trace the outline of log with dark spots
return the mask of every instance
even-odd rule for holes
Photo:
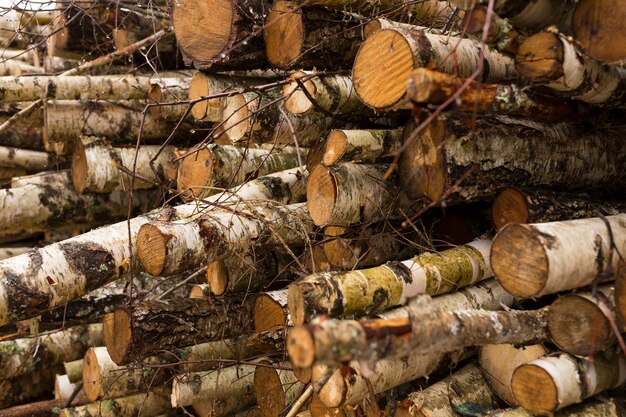
[[[257,179],[270,191],[271,195],[270,200],[277,201],[290,200],[291,192],[289,188],[285,182],[278,178],[274,177],[261,177]]]
[[[21,275],[12,270],[2,269],[0,274],[3,278],[9,312],[9,317],[12,321],[34,316],[41,312],[49,309],[52,299],[52,295],[47,292],[43,292],[30,286],[22,279]],[[34,275],[38,270],[32,270]]]
[[[87,293],[102,286],[111,280],[116,274],[116,265],[112,254],[105,248],[93,242],[86,242],[82,243],[72,242],[58,244],[64,254],[72,271],[77,274],[85,276],[85,286]]]

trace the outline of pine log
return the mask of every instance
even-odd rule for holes
[[[0,198],[3,208],[0,212],[0,230],[15,232],[38,232],[70,226],[83,225],[97,225],[113,220],[125,218],[128,214],[128,208],[127,194],[123,191],[116,191],[109,194],[79,194],[74,191],[69,172],[65,171],[50,175],[42,175],[42,185],[31,184],[15,188],[0,190]],[[152,191],[146,190],[135,194],[132,207],[135,214],[145,212],[153,208],[158,196]]]
[[[192,219],[171,222],[153,221],[141,228],[137,237],[138,255],[145,270],[153,276],[169,276],[191,268],[197,267],[238,254],[249,253],[253,245],[302,245],[313,227],[303,202],[286,206],[279,206],[271,204],[263,204],[252,207],[242,207],[211,212],[197,216]]]
[[[0,381],[0,409],[23,404],[43,398],[50,398],[54,384],[56,373],[62,372],[62,368],[49,366],[50,367],[43,367],[41,370],[17,377],[12,379]],[[14,417],[14,414],[8,414],[7,417]]]
[[[158,301],[146,301],[117,309],[112,313],[104,317],[104,342],[113,361],[120,366],[146,357],[157,352],[177,347],[184,347],[202,342],[221,339],[239,335],[252,326],[252,300],[224,299],[216,298],[212,300],[192,299],[177,299],[174,305]]]
[[[492,392],[481,372],[480,368],[473,364],[469,364],[456,371],[451,375],[421,390],[409,393],[405,399],[397,402],[397,407],[392,416],[397,417],[458,417],[456,406],[470,405],[472,407],[490,410],[498,406],[498,400]]]
[[[494,240],[491,252],[491,265],[500,284],[512,295],[527,298],[581,287],[612,278],[606,271],[616,271],[621,261],[618,253],[626,253],[626,213],[604,218],[591,218],[568,221],[525,225],[521,224],[510,224],[501,229]]]
[[[290,366],[288,362],[277,363],[272,366],[272,363],[268,361],[266,366],[257,366],[254,373],[254,392],[256,401],[264,416],[279,416],[293,404],[300,396],[304,390],[304,384],[298,381],[293,371],[286,369]]]
[[[487,382],[495,394],[511,406],[517,406],[518,404],[511,390],[511,381],[513,373],[518,366],[525,364],[550,353],[542,344],[538,344],[518,347],[510,344],[497,344],[495,345],[486,345],[481,347],[479,353],[479,359],[480,367]]]
[[[552,356],[545,356],[518,367],[513,374],[511,386],[515,398],[522,407],[534,414],[547,416],[564,407],[582,402],[587,398],[606,390],[619,387],[626,382],[626,361],[621,353],[614,353],[610,359],[601,355],[588,359],[579,359],[564,353],[559,353]]]
[[[337,12],[321,7],[310,7],[302,8],[298,3],[288,0],[277,0],[273,2],[264,27],[263,36],[265,43],[267,60],[274,67],[281,69],[289,69],[294,67],[336,70],[350,68],[362,40],[360,19],[341,12]]]
[[[0,60],[0,76],[17,76],[29,74],[35,74],[44,73],[42,68],[33,66],[21,61],[17,60],[10,60]]]
[[[290,76],[294,80],[283,86],[283,95],[286,99],[284,103],[285,109],[291,113],[300,117],[310,115],[344,115],[349,114],[370,115],[374,113],[363,104],[357,95],[350,77],[341,75],[320,75],[311,71],[297,71]]]
[[[493,276],[489,263],[490,240],[478,240],[471,243],[438,253],[424,253],[408,260],[390,262],[382,266],[367,269],[346,272],[314,274],[293,283],[289,286],[288,305],[294,324],[303,324],[320,315],[327,315],[331,317],[343,317],[376,313],[397,305],[406,304],[409,299],[421,294],[438,295],[457,290]]]
[[[613,288],[609,285],[604,285],[595,289],[595,294],[585,291],[559,297],[550,307],[547,319],[547,323],[552,342],[563,352],[579,356],[591,356],[596,353],[610,350],[616,343],[616,338],[611,323],[615,321],[613,298]]]
[[[517,69],[522,76],[532,81],[537,85],[544,86],[555,91],[561,96],[593,104],[598,104],[604,107],[622,107],[624,97],[626,93],[626,82],[622,80],[621,72],[615,67],[607,66],[586,56],[577,47],[572,40],[560,35],[545,31],[532,36],[525,40],[519,47],[516,59]]]
[[[525,90],[513,84],[483,84],[474,81],[463,91],[460,96],[454,103],[454,108],[466,113],[509,115],[525,117],[548,122],[573,121],[581,120],[576,105],[570,102],[546,97],[529,95]],[[424,68],[419,68],[412,72],[408,81],[407,98],[417,105],[441,105],[461,89],[466,80],[458,77]]]
[[[479,41],[428,33],[423,30],[396,28],[379,30],[365,40],[356,57],[352,72],[352,79],[358,95],[365,104],[376,109],[386,109],[405,106],[406,81],[415,68],[436,66],[439,71],[457,74],[462,77],[470,77],[479,67]],[[484,54],[486,60],[480,82],[499,82],[516,77],[517,73],[513,60],[494,51],[487,49]]]
[[[54,389],[54,395],[55,399],[61,399],[67,401],[72,398],[74,403],[86,403],[87,400],[83,391],[77,384],[70,382],[67,375],[59,375],[57,374],[55,378]],[[71,397],[75,394],[74,393],[78,388],[78,392],[75,397]]]
[[[307,184],[307,203],[308,209],[315,224],[319,226],[328,225],[348,226],[352,224],[373,222],[396,218],[404,218],[403,211],[411,209],[411,204],[399,187],[399,180],[395,176],[389,179],[383,178],[389,166],[381,164],[359,164],[348,163],[327,167],[319,165],[313,170]]]
[[[65,330],[53,332],[39,338],[26,338],[0,342],[0,380],[13,378],[43,367],[50,367],[80,358],[89,346],[102,344],[102,327],[99,323],[91,325],[72,327]]]
[[[565,193],[546,189],[511,187],[507,187],[494,199],[491,211],[493,224],[499,229],[510,223],[542,223],[577,219],[597,216],[599,212],[604,215],[615,215],[626,211],[626,203],[620,201],[606,200],[600,200],[584,194]]]
[[[502,52],[514,56],[517,52],[519,44],[527,37],[516,29],[508,19],[502,18],[492,13],[486,42],[488,46]],[[487,19],[487,7],[476,7],[466,13],[464,23],[468,34],[471,34],[478,38],[481,38]]]
[[[570,406],[558,411],[552,415],[556,417],[622,417],[624,412],[624,405],[622,399],[611,398],[607,399],[589,400],[581,404]],[[491,414],[494,417],[532,417],[535,415],[520,407],[515,409],[497,411]]]
[[[355,161],[364,162],[374,162],[378,159],[397,155],[402,142],[403,129],[385,130],[343,130],[337,129],[331,131],[325,143],[324,153],[322,159],[324,165],[329,166],[342,162],[351,162]],[[309,166],[310,169],[314,168]]]
[[[222,70],[227,69],[240,70],[261,68],[266,66],[263,40],[260,35],[260,30],[264,25],[265,19],[270,9],[269,3],[264,0],[245,0],[241,1],[229,0],[182,0],[172,4],[172,19],[176,37],[186,65],[203,70]]]
[[[292,175],[302,170],[294,171],[289,169],[299,166],[299,155],[306,158],[306,150],[293,147],[282,147],[275,149],[265,149],[243,148],[226,145],[217,145],[213,144],[202,148],[193,148],[179,163],[177,188],[184,200],[201,199],[229,188],[237,186],[255,178],[286,170],[290,170],[277,176],[273,181],[282,184],[287,184],[287,189],[298,182],[299,177]],[[283,198],[276,196],[277,201]]]
[[[580,126],[561,124],[554,125],[530,124],[508,119],[500,119],[505,124],[495,124],[491,121],[479,121],[471,128],[462,126],[463,121],[451,119],[445,120],[437,119],[419,133],[404,151],[400,160],[400,177],[409,198],[425,198],[436,203],[444,199],[449,204],[473,201],[492,197],[504,185],[559,187],[563,190],[605,188],[621,188],[626,176],[619,168],[626,163],[626,152],[621,152],[621,143],[624,129],[620,127],[590,130]],[[580,157],[571,159],[572,152]]]
[[[287,326],[292,325],[287,306],[287,289],[272,291],[263,293],[256,296],[252,310],[252,314],[255,331],[258,333],[271,330],[283,329]]]
[[[31,173],[45,170],[49,168],[53,165],[53,160],[52,156],[44,152],[10,147],[0,146],[0,167],[13,168],[21,168]]]
[[[130,416],[153,417],[159,416],[169,411],[170,407],[167,395],[163,393],[150,392],[146,394],[141,394],[109,400],[105,400],[73,408],[66,408],[60,411],[59,417],[126,417]]]
[[[83,366],[83,358],[74,361],[64,362],[64,369],[67,376],[70,383],[75,383],[83,381],[82,380]]]
[[[0,247],[0,260],[7,259],[19,255],[23,254],[29,251],[34,248],[31,246],[18,246],[12,245],[14,246],[10,246]]]
[[[626,12],[622,4],[610,1],[602,0],[591,1],[587,0],[580,0],[575,7],[572,20],[572,33],[578,45],[582,47],[586,55],[603,62],[612,63],[623,62],[626,57],[625,41],[622,26]]]
[[[172,160],[175,156],[175,147],[169,146],[162,147],[155,145],[144,145],[138,148],[132,147],[113,147],[105,140],[97,138],[81,138],[76,144],[72,158],[72,181],[75,190],[79,193],[87,191],[98,193],[108,193],[116,191],[123,191],[155,188],[159,184],[165,185],[177,179],[177,166]],[[131,175],[134,166],[136,166],[134,184]],[[149,163],[156,156],[153,165]]]

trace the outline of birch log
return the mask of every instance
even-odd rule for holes
[[[83,358],[72,361],[64,362],[64,369],[67,376],[70,383],[74,383],[81,382],[82,380]]]
[[[358,95],[365,104],[376,109],[386,109],[405,106],[406,81],[414,69],[422,67],[436,67],[440,72],[455,73],[462,77],[469,77],[480,68],[480,47],[478,41],[428,33],[423,30],[396,28],[379,30],[367,38],[357,53],[352,72],[352,79]],[[486,60],[480,80],[484,82],[498,82],[515,78],[517,74],[513,60],[494,51],[487,49],[484,54]]]
[[[108,193],[116,191],[123,191],[155,188],[160,184],[167,184],[172,181],[176,181],[177,173],[177,166],[172,160],[175,156],[175,147],[166,145],[163,149],[156,145],[144,145],[136,149],[132,147],[113,147],[104,140],[96,138],[83,138],[77,141],[72,159],[72,181],[75,190],[79,193],[87,191],[98,193]],[[134,187],[131,187],[133,169],[136,165]],[[154,164],[150,163],[154,157]]]
[[[572,19],[572,33],[576,41],[583,49],[586,55],[603,62],[615,64],[624,61],[626,54],[624,34],[621,25],[624,20],[626,12],[622,5],[611,1],[601,0],[596,1],[585,0],[577,2]]]
[[[102,417],[124,417],[136,415],[143,417],[156,417],[168,412],[170,408],[167,394],[150,392],[146,394],[141,394],[109,400],[105,400],[98,402],[72,408],[66,408],[60,411],[60,417],[91,417],[95,416]]]
[[[152,222],[142,227],[137,237],[138,255],[145,270],[153,276],[169,276],[194,267],[198,267],[236,254],[247,253],[255,244],[276,245],[302,245],[311,230],[311,222],[303,203],[299,203],[283,207],[270,204],[265,204],[247,208],[242,207],[231,210],[226,209],[205,214],[186,220],[170,222]]]
[[[613,354],[611,358],[606,358],[601,355],[588,359],[579,359],[564,353],[558,353],[552,356],[546,356],[520,366],[514,372],[511,383],[513,393],[520,406],[534,414],[546,416],[569,405],[580,403],[592,396],[606,390],[619,387],[626,382],[626,361],[621,353]]]
[[[52,156],[44,152],[11,147],[0,146],[0,167],[13,168],[21,168],[29,172],[37,172],[45,170],[51,167],[54,163]]]
[[[500,284],[512,295],[527,298],[582,287],[611,277],[603,273],[609,269],[616,271],[621,260],[618,254],[626,252],[626,214],[605,217],[607,224],[602,218],[592,218],[567,221],[526,225],[518,224],[509,224],[499,231],[494,240],[491,252],[491,265]]]
[[[286,369],[290,366],[288,362],[276,363],[274,368],[271,362],[267,362],[267,366],[257,366],[254,373],[254,391],[257,404],[265,416],[279,416],[293,404],[300,396],[304,390],[304,384],[298,381],[293,371]]]
[[[554,413],[554,417],[622,417],[624,408],[623,401],[615,398],[607,400],[589,400],[584,403],[567,407]],[[532,413],[520,407],[519,408],[494,412],[493,417],[533,417]]]
[[[0,76],[17,76],[29,74],[39,74],[44,72],[42,68],[33,66],[21,61],[9,59],[0,61]]]
[[[623,106],[623,98],[626,93],[626,83],[621,80],[621,75],[617,68],[605,66],[581,53],[573,42],[566,37],[546,31],[533,35],[520,44],[516,58],[517,67],[521,76],[553,90],[562,96],[593,104],[600,104],[605,107],[610,106]]]
[[[545,125],[534,122],[530,124],[510,119],[500,118],[501,124],[496,124],[492,121],[479,121],[470,128],[463,126],[464,121],[451,119],[434,121],[417,135],[407,146],[401,157],[399,169],[402,183],[410,198],[424,198],[437,202],[445,199],[448,204],[473,201],[493,197],[503,184],[515,184],[519,186],[543,186],[571,190],[621,187],[626,179],[626,174],[619,169],[626,161],[626,152],[622,152],[621,140],[623,133],[623,127],[590,130],[584,127],[565,124]],[[579,158],[570,158],[574,151]]]
[[[61,399],[67,402],[73,395],[76,390],[78,392],[74,398],[73,396],[73,402],[78,403],[83,403],[87,402],[84,394],[81,388],[76,384],[70,382],[67,375],[61,375],[57,374],[55,378],[54,387],[54,399]]]
[[[8,246],[0,247],[0,260],[7,259],[19,255],[23,254],[29,251],[34,248],[31,246],[21,246],[14,245]]]
[[[299,166],[298,155],[300,151],[301,158],[306,156],[306,150],[293,147],[280,147],[276,149],[266,149],[244,148],[227,145],[217,145],[213,144],[203,148],[194,148],[179,162],[177,188],[185,200],[194,199],[201,199],[225,189],[237,186],[251,179],[286,170]],[[292,175],[286,174],[288,178],[293,179]]]
[[[331,131],[325,143],[324,153],[322,157],[322,161],[327,167],[342,162],[350,162],[354,161],[367,162],[374,162],[378,159],[397,155],[402,142],[403,129],[385,130],[344,130],[337,129]]]
[[[478,240],[471,243],[438,253],[424,253],[408,260],[390,262],[382,266],[367,269],[346,272],[313,274],[289,285],[289,309],[294,324],[303,324],[320,315],[327,315],[331,317],[344,317],[381,312],[393,306],[407,303],[409,299],[421,294],[438,295],[471,285],[493,276],[489,263],[490,240]]]
[[[487,38],[486,42],[488,46],[507,54],[515,55],[520,43],[527,37],[516,29],[510,21],[495,14],[491,14],[491,19]],[[466,12],[464,23],[467,29],[467,33],[471,34],[480,39],[487,21],[488,13],[486,7],[476,7],[470,12]]]
[[[271,291],[260,294],[255,298],[252,313],[255,331],[258,333],[271,330],[283,329],[292,324],[287,306],[287,289],[281,289],[279,290]]]
[[[13,409],[6,409],[9,407],[27,403],[46,396],[50,397],[55,378],[55,373],[60,373],[62,368],[54,367],[42,368],[42,370],[17,377],[18,378],[0,381],[0,408],[4,411]],[[5,417],[14,417],[14,413],[8,413]]]

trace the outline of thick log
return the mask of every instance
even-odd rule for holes
[[[325,8],[306,7],[302,8],[298,3],[287,0],[278,0],[273,2],[263,32],[263,36],[265,43],[267,60],[274,67],[282,69],[289,69],[294,67],[336,70],[341,69],[347,69],[351,67],[358,49],[363,39],[361,29],[362,21],[342,12],[335,12]]]
[[[201,342],[226,338],[239,335],[252,326],[252,299],[245,300],[216,298],[210,301],[199,299],[177,299],[173,305],[158,301],[147,301],[118,309],[104,317],[104,342],[113,361],[120,366],[167,349],[189,346]]]
[[[612,278],[604,272],[609,270],[616,271],[621,261],[618,253],[626,253],[626,213],[604,218],[591,218],[568,221],[525,225],[521,224],[509,224],[499,231],[492,246],[491,255],[491,265],[500,284],[511,294],[525,298],[538,296],[581,287]]]
[[[228,145],[219,145],[213,144],[199,149],[192,149],[179,163],[177,189],[185,200],[201,199],[229,188],[237,186],[255,178],[286,170],[285,179],[281,181],[279,176],[272,181],[290,184],[294,179],[292,168],[299,166],[298,154],[302,158],[306,158],[306,150],[293,147],[281,147],[274,149],[241,148]]]
[[[172,146],[161,147],[156,145],[144,145],[138,148],[132,147],[113,147],[107,141],[97,138],[83,138],[76,143],[72,159],[72,181],[75,190],[79,193],[87,191],[98,193],[108,193],[116,191],[123,191],[156,188],[160,183],[165,185],[177,179],[177,167],[173,161],[176,149]],[[136,166],[134,184],[131,175],[134,166]],[[154,163],[150,165],[150,161],[156,156]]]
[[[99,323],[90,325],[73,327],[65,330],[53,332],[48,335],[42,336],[40,340],[36,338],[26,338],[0,342],[0,350],[1,354],[0,361],[0,379],[5,380],[28,373],[35,369],[57,365],[80,358],[89,346],[102,344],[102,327]]]
[[[454,103],[454,108],[466,113],[509,115],[531,118],[549,122],[572,121],[579,121],[581,116],[578,112],[576,105],[571,102],[539,96],[531,96],[523,89],[513,84],[486,84],[472,81],[469,87],[465,89]],[[461,89],[466,80],[458,77],[424,68],[419,68],[412,72],[408,81],[407,98],[417,105],[441,105]]]
[[[579,356],[593,356],[593,354],[609,350],[616,344],[616,338],[611,323],[615,322],[613,299],[613,288],[609,285],[604,285],[597,288],[594,294],[586,291],[559,297],[550,307],[547,320],[548,329],[553,343],[563,352]]]
[[[183,0],[173,3],[172,18],[175,34],[186,65],[203,70],[218,70],[231,69],[236,70],[253,69],[267,67],[264,50],[264,45],[260,33],[270,9],[269,3],[264,0],[213,0],[209,1],[201,0]],[[197,28],[204,28],[200,32]]]
[[[518,31],[508,19],[502,18],[495,14],[492,14],[486,41],[487,45],[497,50],[515,56],[520,43],[527,37]],[[472,34],[478,38],[482,38],[482,33],[487,21],[487,7],[476,7],[465,14],[464,24],[468,34]]]
[[[170,408],[168,397],[165,393],[150,392],[146,394],[138,394],[131,396],[97,402],[77,407],[64,409],[60,411],[59,417],[91,417],[95,416],[102,417],[126,417],[130,416],[153,417],[160,416],[165,413],[167,415]]]
[[[358,95],[365,104],[376,109],[386,109],[406,106],[405,95],[407,86],[406,81],[414,69],[422,67],[435,67],[440,71],[447,73],[456,73],[462,77],[470,77],[479,67],[480,46],[478,41],[428,33],[423,30],[397,28],[379,30],[366,39],[356,57],[352,72],[352,79]],[[485,82],[499,82],[516,77],[517,73],[513,60],[487,48],[483,53],[486,61],[480,81]]]
[[[45,170],[51,167],[54,162],[53,157],[47,153],[38,151],[10,147],[0,146],[0,167],[11,168],[21,168],[31,173]]]
[[[499,229],[510,223],[542,223],[577,219],[597,216],[599,213],[605,215],[615,215],[626,211],[626,203],[620,201],[602,200],[583,194],[566,193],[545,189],[513,187],[507,187],[497,195],[493,202],[491,212],[493,224]]]
[[[266,331],[283,329],[287,326],[292,325],[287,306],[287,289],[281,289],[260,294],[255,298],[252,313],[255,331],[258,333]]]
[[[308,209],[315,224],[319,226],[328,225],[348,226],[352,224],[373,222],[396,218],[404,218],[403,211],[411,209],[411,204],[399,187],[399,180],[395,176],[389,179],[383,178],[389,166],[381,164],[359,164],[348,163],[327,167],[320,164],[313,170],[307,184],[307,203]]]
[[[390,262],[382,266],[367,269],[346,272],[314,274],[293,283],[289,286],[289,309],[294,324],[303,324],[320,315],[327,315],[331,317],[344,317],[381,312],[393,306],[407,303],[409,299],[421,294],[438,295],[457,290],[458,288],[472,285],[493,275],[489,265],[489,252],[492,241],[478,240],[471,243],[438,253],[424,253],[408,260]]]
[[[621,142],[624,129],[620,127],[590,130],[582,126],[561,124],[554,125],[530,124],[508,119],[501,119],[505,124],[496,124],[492,121],[479,121],[471,128],[459,120],[450,119],[446,120],[438,119],[422,130],[404,151],[400,160],[400,177],[407,193],[412,198],[424,198],[437,203],[443,199],[449,204],[473,201],[492,197],[504,184],[514,184],[520,186],[544,186],[564,189],[620,188],[626,179],[626,173],[617,168],[626,163],[626,152],[622,152]],[[572,151],[580,156],[575,160],[571,158]]]
[[[550,353],[542,344],[538,344],[518,347],[510,344],[495,344],[482,346],[479,352],[479,359],[480,367],[487,382],[495,394],[511,406],[517,406],[518,404],[511,390],[511,381],[513,373],[517,367]]]
[[[82,380],[83,366],[83,358],[74,361],[66,362],[63,364],[65,372],[67,376],[70,383],[75,383],[83,381]]]
[[[556,411],[570,405],[579,403],[592,396],[606,390],[619,387],[626,382],[626,361],[621,353],[614,353],[610,359],[601,355],[588,359],[579,359],[564,353],[559,353],[552,356],[546,356],[522,365],[515,370],[511,383],[512,391],[520,406],[534,414],[541,415],[551,415]]]
[[[577,1],[572,19],[572,32],[577,44],[581,46],[586,55],[603,62],[614,63],[623,62],[626,57],[626,42],[622,28],[622,23],[626,17],[623,5],[614,2],[603,0],[592,1],[586,0]]]
[[[70,226],[83,225],[99,225],[108,221],[121,219],[128,216],[128,204],[126,191],[116,191],[109,194],[79,194],[74,191],[69,172],[65,171],[50,175],[42,175],[42,185],[31,184],[9,189],[0,190],[0,200],[4,209],[0,212],[0,229],[12,232],[38,232]],[[145,212],[153,208],[158,197],[153,191],[143,191],[135,194],[132,207],[135,214]]]
[[[337,129],[331,131],[325,143],[325,149],[321,160],[327,167],[342,162],[374,162],[381,158],[396,156],[402,143],[403,129],[385,130],[343,130]]]
[[[279,206],[271,204],[262,204],[255,207],[234,207],[199,215],[192,219],[170,222],[154,221],[142,227],[137,237],[138,255],[145,270],[153,276],[169,276],[191,268],[197,267],[238,254],[249,253],[254,245],[302,245],[313,227],[303,202],[286,206]]]
[[[74,403],[84,403],[88,402],[82,389],[77,384],[70,382],[70,381],[67,375],[61,375],[57,374],[55,378],[54,387],[54,395],[55,399],[61,399],[67,401],[72,398]],[[75,397],[72,397],[77,390],[79,390]]]
[[[626,93],[626,82],[622,81],[620,71],[615,67],[606,66],[584,55],[571,40],[562,35],[546,31],[533,35],[520,44],[516,57],[517,68],[521,76],[535,82],[536,85],[544,86],[555,91],[561,96],[593,104],[617,107],[623,106],[623,99]]]
[[[257,404],[265,416],[279,416],[293,404],[300,396],[304,390],[305,385],[298,381],[293,371],[289,370],[289,363],[285,362],[272,364],[268,361],[265,366],[257,366],[254,375],[254,391]]]

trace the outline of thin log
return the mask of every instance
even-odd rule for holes
[[[125,417],[135,415],[140,415],[143,417],[156,417],[168,412],[170,408],[168,397],[165,393],[150,392],[146,394],[141,394],[109,400],[106,400],[77,407],[62,409],[59,415],[61,417],[90,417],[94,416],[103,417]]]
[[[47,400],[35,402],[28,404],[18,405],[0,410],[0,417],[55,417],[59,415],[52,410],[63,408],[66,404],[68,400],[58,399],[53,400]]]
[[[586,55],[603,62],[614,64],[625,61],[626,56],[626,50],[624,46],[626,43],[621,24],[626,16],[624,8],[614,2],[603,0],[593,1],[583,0],[577,2],[572,19],[572,32],[577,44],[581,46]]]
[[[293,371],[285,368],[289,368],[289,362],[276,363],[275,367],[268,361],[266,366],[257,366],[254,373],[254,390],[256,401],[264,415],[269,416],[278,416],[290,407],[300,396],[304,390],[304,384],[298,381]]]
[[[453,119],[437,119],[424,129],[407,145],[400,160],[400,177],[407,193],[412,198],[423,198],[436,203],[444,199],[448,204],[473,201],[493,197],[503,184],[515,184],[519,186],[546,186],[566,190],[621,187],[626,178],[626,174],[615,168],[626,164],[626,152],[621,152],[622,127],[590,130],[582,126],[565,124],[547,125],[534,122],[530,124],[510,119],[500,119],[504,124],[496,124],[492,121],[478,121],[473,127],[463,126],[465,122]],[[571,159],[571,152],[576,152],[580,159]]]
[[[45,170],[49,168],[53,165],[53,160],[52,156],[44,152],[10,147],[0,146],[0,167],[17,168],[22,168],[29,172],[37,172]]]
[[[509,115],[531,118],[548,122],[577,121],[581,117],[575,104],[567,101],[529,94],[523,89],[513,84],[486,84],[474,81],[465,89],[454,103],[454,108],[466,113]],[[412,72],[408,81],[407,98],[417,105],[441,105],[461,89],[466,80],[458,77],[424,68],[419,68]]]
[[[255,331],[258,333],[271,330],[283,329],[288,326],[292,325],[287,306],[287,289],[278,290],[262,293],[255,298],[252,313]]]
[[[604,107],[614,106],[622,106],[623,98],[626,93],[626,83],[622,82],[619,70],[615,67],[606,66],[584,55],[571,40],[562,35],[546,31],[533,35],[520,44],[516,58],[517,67],[521,76],[535,82],[536,85],[541,85],[553,90],[562,96],[592,104],[598,104]]]
[[[229,188],[237,186],[255,178],[293,168],[299,166],[298,155],[306,157],[306,150],[293,147],[283,147],[272,149],[243,148],[226,145],[217,145],[213,144],[199,149],[192,149],[179,163],[177,188],[185,200],[196,199],[201,199]],[[290,184],[294,179],[294,170],[284,172],[285,179],[281,181]],[[281,182],[279,177],[272,181]]]
[[[626,382],[626,361],[621,353],[617,353],[608,358],[601,355],[596,356],[591,359],[579,359],[564,353],[558,353],[552,356],[546,356],[532,361],[517,368],[512,376],[511,387],[515,398],[522,407],[534,414],[541,415],[551,415],[556,411],[570,405],[579,403],[592,396],[606,390],[619,387]]]
[[[407,303],[409,299],[421,294],[438,295],[457,290],[458,288],[472,285],[494,275],[489,266],[489,252],[492,241],[478,240],[471,243],[438,253],[424,253],[408,260],[390,262],[382,266],[367,269],[346,272],[313,274],[289,285],[289,309],[294,324],[303,324],[320,315],[327,315],[331,317],[344,317],[381,312],[393,306]]]
[[[160,301],[147,301],[118,309],[104,317],[104,342],[112,359],[116,364],[121,365],[142,359],[157,352],[177,347],[184,347],[202,342],[226,338],[240,334],[252,326],[252,300],[225,299],[217,298],[212,300],[192,299],[177,299],[174,306]]]
[[[109,193],[115,191],[123,191],[155,188],[159,184],[167,184],[177,179],[177,166],[172,160],[175,156],[175,148],[171,146],[162,147],[155,145],[143,145],[138,150],[133,147],[113,147],[107,141],[97,138],[83,138],[76,143],[72,159],[72,181],[75,190],[79,193],[87,191],[98,193]],[[135,165],[137,167],[135,174],[137,178],[133,181],[131,174]],[[156,156],[159,152],[153,164],[150,164],[152,158]]]
[[[64,369],[70,383],[76,383],[82,381],[83,359],[76,359],[78,360],[68,362],[64,362]]]
[[[574,194],[545,189],[513,187],[507,187],[497,195],[493,202],[491,211],[493,224],[499,229],[510,223],[543,223],[593,217],[600,213],[604,215],[615,215],[626,211],[626,203],[612,200],[600,200],[584,194],[578,193]]]
[[[517,406],[518,404],[511,390],[511,381],[513,373],[518,366],[532,361],[550,353],[542,344],[538,344],[525,346],[516,346],[509,344],[495,344],[482,346],[479,352],[479,359],[480,367],[487,382],[495,394],[511,406]]]
[[[342,162],[350,162],[354,161],[363,162],[374,162],[381,158],[396,156],[402,143],[403,133],[403,129],[385,130],[343,130],[337,129],[331,131],[325,143],[325,149],[322,158],[324,165],[329,166]]]
[[[352,72],[352,79],[358,95],[365,104],[376,109],[386,109],[405,106],[406,81],[414,69],[422,67],[436,67],[439,71],[447,73],[457,73],[462,77],[470,77],[479,67],[480,46],[478,41],[471,39],[462,39],[454,36],[433,34],[417,29],[396,28],[379,30],[366,39],[356,56]],[[480,80],[484,82],[499,82],[517,77],[517,73],[513,60],[492,50],[486,49],[484,55],[486,60]]]
[[[603,272],[611,269],[615,272],[622,261],[617,253],[626,253],[626,213],[602,218],[591,218],[568,221],[525,225],[521,224],[509,224],[499,231],[494,240],[491,253],[491,265],[500,284],[511,294],[521,297],[533,297],[581,287],[612,278]]]
[[[88,402],[82,389],[76,384],[70,382],[67,375],[59,375],[57,374],[55,378],[54,389],[54,395],[55,399],[61,399],[66,401],[66,402],[63,406],[67,405],[67,401],[72,398],[74,403],[84,403]],[[73,397],[75,391],[79,390],[75,397]]]

